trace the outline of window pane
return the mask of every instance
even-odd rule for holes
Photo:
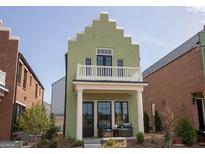
[[[123,123],[127,123],[129,122],[128,115],[128,104],[127,102],[119,101],[120,102],[115,102],[115,124],[116,124],[120,127]]]
[[[98,127],[101,128],[110,128],[111,126],[111,110],[110,106],[111,106],[110,102],[98,102]]]

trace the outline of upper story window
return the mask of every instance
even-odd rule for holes
[[[90,58],[86,58],[85,63],[85,65],[91,65],[91,59]]]
[[[86,67],[86,76],[91,76],[92,72],[90,71],[92,71],[91,67]],[[85,63],[85,65],[91,65],[91,59],[90,58],[86,58]]]
[[[117,73],[119,77],[123,77],[123,68],[118,68]],[[119,67],[123,67],[123,61],[124,60],[120,59],[118,60],[117,61],[117,66]]]
[[[32,86],[32,76],[30,76],[30,86]]]
[[[39,97],[41,94],[41,88],[39,86]]]
[[[97,48],[96,54],[97,56],[97,65],[102,66],[112,66],[112,56],[113,54],[112,49],[104,48]]]
[[[18,65],[18,70],[17,77],[17,81],[20,85],[21,83],[21,77],[22,67],[22,63],[19,62]]]
[[[36,82],[35,93],[35,98],[37,98],[38,92],[38,84]]]
[[[123,67],[123,61],[124,60],[120,59],[118,60],[117,61],[117,66],[122,67]]]
[[[23,88],[25,88],[26,90],[27,78],[27,71],[25,67],[24,70],[24,75],[23,84]]]

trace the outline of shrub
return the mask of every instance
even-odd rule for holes
[[[147,113],[148,112],[144,112],[144,127],[145,133],[149,133],[150,128],[149,121],[149,117]]]
[[[36,147],[39,148],[47,148],[49,145],[49,141],[45,139],[40,139],[42,140],[39,140]]]
[[[137,144],[143,144],[144,140],[144,136],[143,132],[137,132],[136,136]]]
[[[155,128],[157,132],[161,132],[162,129],[160,128],[162,127],[161,124],[161,119],[159,115],[158,111],[155,111]]]
[[[81,140],[77,140],[73,142],[72,147],[76,147],[83,146],[84,142]]]
[[[116,141],[110,138],[111,139],[106,140],[104,144],[104,147],[115,147],[117,143]]]
[[[49,148],[57,148],[58,144],[59,143],[55,140],[52,140],[50,144],[49,143]]]
[[[52,127],[48,130],[47,131],[43,136],[43,138],[45,138],[49,140],[50,140],[57,135],[57,127],[53,126],[55,127]]]
[[[180,138],[184,144],[193,144],[196,140],[196,132],[194,128],[188,118],[184,117],[186,118],[182,118],[180,119],[176,128],[176,136]]]

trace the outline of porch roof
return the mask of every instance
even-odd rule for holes
[[[143,87],[148,85],[148,83],[147,82],[133,81],[97,81],[77,80],[73,80],[73,88],[75,91],[80,90],[115,90],[122,91],[126,90],[131,91],[143,91]]]

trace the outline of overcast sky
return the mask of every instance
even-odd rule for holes
[[[12,34],[20,37],[20,50],[26,58],[44,86],[45,88],[45,93],[44,97],[46,101],[51,102],[51,84],[65,75],[65,58],[64,56],[67,51],[68,45],[68,37],[75,37],[77,32],[80,32],[84,30],[84,26],[92,23],[92,20],[98,18],[101,11],[105,11],[109,13],[110,18],[117,20],[117,26],[124,28],[126,34],[131,35],[133,42],[138,42],[140,46],[141,67],[144,70],[188,39],[202,29],[205,22],[205,8],[181,7],[0,7],[0,19],[2,19],[5,26],[11,28]]]

